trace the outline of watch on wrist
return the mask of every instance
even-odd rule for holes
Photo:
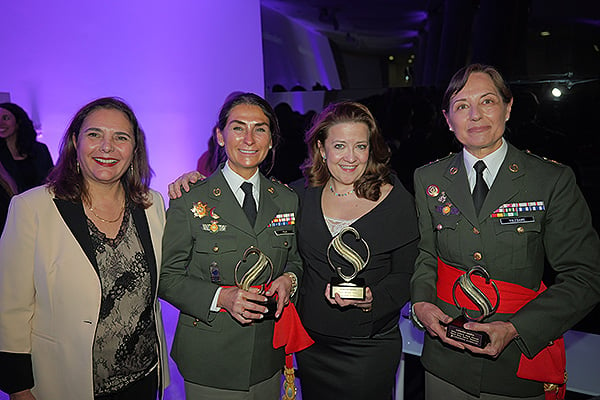
[[[296,293],[298,285],[297,278],[296,274],[292,272],[285,272],[284,275],[288,276],[291,280],[291,286],[290,299]]]

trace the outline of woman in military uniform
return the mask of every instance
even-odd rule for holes
[[[418,169],[415,173],[415,192],[421,237],[415,271],[411,283],[413,315],[427,330],[422,358],[426,371],[426,399],[544,399],[544,393],[560,398],[564,390],[564,348],[560,336],[586,315],[600,299],[600,243],[591,223],[590,212],[570,168],[518,150],[504,140],[505,125],[510,116],[513,99],[510,90],[497,70],[489,66],[474,64],[457,71],[443,97],[442,109],[449,127],[463,147],[463,151]],[[486,333],[492,341],[483,348],[446,338],[446,325],[461,313],[452,299],[456,279],[475,266],[483,267],[499,289],[500,301],[496,312],[480,323],[470,321],[464,328]],[[556,281],[546,291],[542,280],[545,257],[557,275]],[[460,305],[466,307],[471,315],[477,315],[474,305],[457,295]],[[558,361],[555,365],[541,358],[550,354]],[[492,304],[496,303],[493,293],[488,293]],[[479,289],[486,290],[490,287],[482,282]]]
[[[280,394],[281,368],[284,362],[284,349],[273,349],[274,320],[266,317],[265,295],[277,295],[277,318],[293,295],[302,270],[302,264],[296,248],[295,218],[298,202],[296,195],[284,185],[266,179],[258,169],[271,150],[280,131],[274,111],[264,99],[252,93],[240,93],[228,99],[220,110],[216,133],[218,145],[225,148],[228,160],[210,177],[194,185],[179,198],[171,201],[168,211],[163,244],[163,265],[159,290],[159,295],[180,310],[172,351],[172,356],[185,380],[186,398],[191,399],[278,399]],[[245,262],[245,251],[251,247],[259,250],[271,260],[273,269],[270,290],[261,294],[256,287],[245,290],[236,285],[258,256],[252,252]],[[268,283],[269,266],[253,281],[252,287]]]

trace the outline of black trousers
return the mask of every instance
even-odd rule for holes
[[[390,331],[371,338],[356,338],[348,339],[325,336],[309,331],[310,336],[316,341],[312,346],[296,354],[298,369],[303,400],[327,400],[331,399],[358,400],[392,400],[395,384],[395,378],[402,351],[402,342],[399,329],[395,328]]]

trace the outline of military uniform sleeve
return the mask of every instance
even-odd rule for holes
[[[547,205],[546,223],[543,228],[543,241],[546,257],[549,264],[557,274],[555,283],[534,300],[530,302],[510,318],[521,338],[517,342],[526,356],[531,357],[583,318],[600,300],[600,242],[596,233],[591,224],[591,216],[583,195],[576,184],[574,175],[569,167],[561,167],[558,174],[549,174],[550,181],[542,184],[552,185],[553,189]]]

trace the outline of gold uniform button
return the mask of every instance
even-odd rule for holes
[[[473,255],[473,259],[476,261],[480,261],[483,257],[481,253],[479,252],[475,252]]]
[[[219,251],[219,247],[218,246],[214,246],[212,250],[214,251],[212,252],[218,252]]]
[[[520,226],[516,228],[516,231],[520,234],[524,233],[525,230],[524,227]]]
[[[475,228],[474,226],[472,230],[474,234],[478,235],[480,232],[476,227]]]
[[[288,241],[286,241],[283,243],[286,248],[288,245]]]
[[[443,227],[442,224],[438,224],[436,227],[436,230],[440,231],[440,229],[441,231]]]

